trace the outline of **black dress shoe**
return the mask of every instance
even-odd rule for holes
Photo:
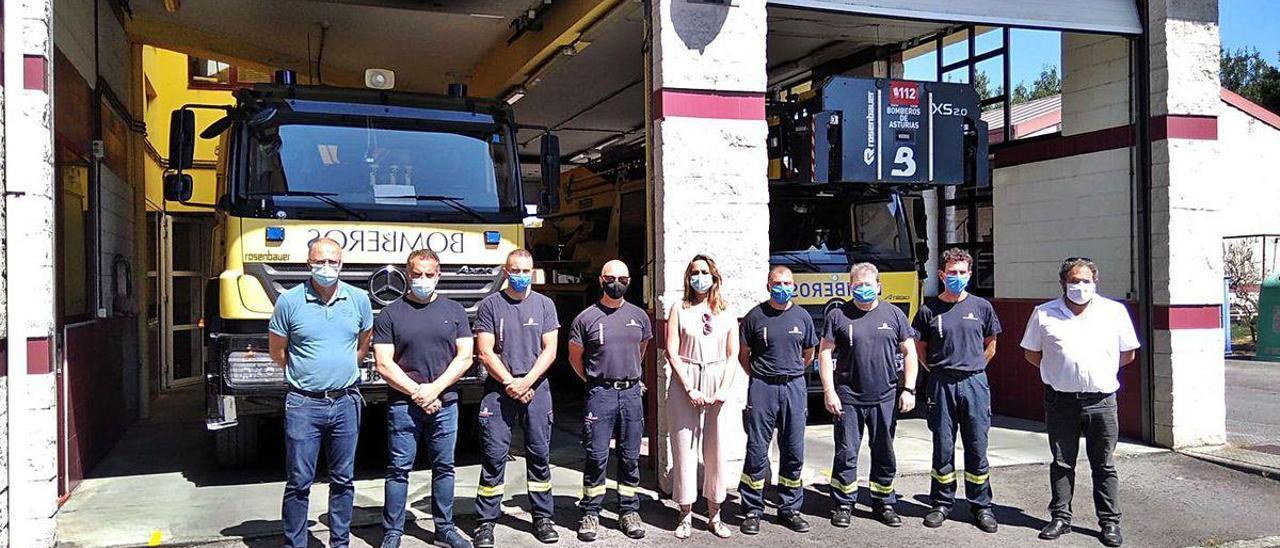
[[[1060,518],[1053,518],[1048,525],[1043,528],[1038,537],[1043,540],[1054,540],[1071,531],[1071,526],[1069,522]]]
[[[755,535],[759,533],[760,529],[760,517],[756,515],[748,515],[743,521],[740,527],[740,531],[744,534],[749,535]]]
[[[833,513],[831,520],[831,524],[836,527],[842,528],[846,528],[850,526],[852,521],[852,507],[848,506],[839,506]]]
[[[494,544],[494,523],[490,522],[486,522],[478,525],[473,535],[473,543],[476,548],[493,548]]]
[[[1101,540],[1104,545],[1110,547],[1118,547],[1122,545],[1123,541],[1119,525],[1115,523],[1108,523],[1101,526]]]
[[[948,512],[946,509],[939,507],[934,507],[925,516],[923,520],[924,527],[935,528],[941,527],[948,517]]]
[[[555,529],[553,520],[549,518],[537,518],[534,523],[534,535],[536,539],[545,544],[552,544],[558,542],[559,536]]]
[[[795,512],[779,513],[778,520],[780,524],[797,533],[805,533],[809,532],[811,528],[809,523],[798,513]]]
[[[983,508],[974,512],[974,521],[978,528],[984,532],[989,533],[996,533],[998,530],[998,523],[992,510],[988,508]]]
[[[886,506],[888,505],[875,509],[874,512],[876,519],[885,525],[891,527],[899,527],[903,524],[901,519],[892,506]]]

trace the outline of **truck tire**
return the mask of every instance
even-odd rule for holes
[[[257,458],[258,448],[259,422],[257,417],[242,417],[236,426],[214,432],[215,441],[215,455],[217,463],[220,468],[241,468],[253,462]]]

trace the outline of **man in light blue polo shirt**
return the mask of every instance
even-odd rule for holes
[[[289,390],[285,399],[286,465],[287,480],[283,496],[282,515],[286,547],[306,547],[309,540],[306,529],[310,488],[315,478],[317,457],[327,439],[326,453],[330,476],[329,507],[330,547],[348,546],[354,494],[354,459],[363,402],[356,385],[359,379],[359,366],[369,349],[373,322],[371,304],[366,293],[338,280],[342,264],[342,248],[335,240],[323,238],[311,242],[308,257],[311,279],[279,295],[269,326],[270,355],[275,363],[285,368]]]

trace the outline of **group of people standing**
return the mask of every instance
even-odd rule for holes
[[[826,410],[833,416],[836,451],[829,482],[834,527],[850,527],[857,493],[857,456],[865,435],[871,456],[868,487],[874,518],[897,528],[894,440],[897,417],[916,408],[917,363],[929,371],[923,400],[933,440],[931,500],[923,525],[940,528],[951,514],[960,477],[974,522],[983,532],[997,532],[986,451],[992,403],[985,368],[994,355],[1001,323],[989,302],[966,291],[974,260],[965,252],[954,248],[943,253],[939,275],[945,291],[925,301],[913,321],[899,308],[880,299],[879,273],[872,263],[854,264],[849,275],[853,300],[827,312],[820,333],[809,313],[792,302],[797,287],[790,269],[774,266],[766,279],[770,298],[751,309],[739,323],[719,294],[723,278],[712,257],[697,255],[686,267],[683,298],[668,311],[664,351],[670,368],[666,415],[673,459],[672,496],[680,511],[675,537],[690,538],[701,460],[708,531],[722,539],[732,534],[719,515],[730,484],[725,472],[736,428],[746,427],[747,445],[740,483],[743,534],[760,533],[769,450],[775,431],[780,441],[778,523],[798,533],[811,530],[800,512],[804,497],[804,433],[808,414],[806,374],[816,355]],[[480,301],[473,326],[461,305],[435,292],[440,258],[426,249],[413,252],[405,264],[411,290],[374,318],[365,293],[338,281],[342,248],[323,238],[310,245],[311,280],[281,295],[270,325],[272,359],[286,368],[287,480],[282,510],[287,544],[306,546],[307,498],[322,445],[330,467],[330,545],[346,546],[350,524],[355,441],[362,404],[357,367],[372,344],[378,370],[392,390],[387,413],[389,460],[386,473],[383,547],[398,547],[404,531],[408,478],[420,440],[425,440],[432,473],[432,507],[436,546],[492,548],[514,427],[522,428],[534,536],[543,543],[557,543],[549,459],[554,408],[546,374],[556,359],[559,323],[553,301],[531,289],[534,260],[525,249],[507,256],[505,288]],[[1131,361],[1138,342],[1124,306],[1094,294],[1098,268],[1088,258],[1070,258],[1059,271],[1064,296],[1039,306],[1031,317],[1022,344],[1027,361],[1041,369],[1051,452],[1052,519],[1039,536],[1050,541],[1070,531],[1074,469],[1081,433],[1093,471],[1095,501],[1104,545],[1120,546],[1118,487],[1112,456],[1118,434],[1115,401],[1117,368]],[[602,297],[576,317],[569,329],[568,362],[587,386],[582,433],[585,459],[578,540],[596,540],[611,448],[616,443],[618,528],[634,540],[646,535],[639,511],[639,458],[644,428],[642,359],[653,332],[647,312],[624,300],[631,278],[626,264],[616,260],[605,263],[599,278]],[[453,525],[454,455],[458,425],[457,382],[475,355],[489,372],[479,410],[482,464],[476,500],[478,524],[469,542]],[[726,405],[740,373],[749,377],[746,409],[740,424]],[[964,472],[959,476],[953,459],[957,432],[964,443]]]

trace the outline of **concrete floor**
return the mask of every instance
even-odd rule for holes
[[[275,542],[280,528],[280,498],[283,487],[283,450],[279,425],[263,427],[263,454],[257,463],[243,470],[227,471],[215,467],[200,414],[202,390],[188,389],[167,394],[155,401],[151,419],[135,424],[101,464],[78,487],[58,514],[58,539],[66,546],[103,546],[235,542],[263,538],[267,546]],[[992,475],[998,494],[1013,484],[1045,492],[1043,464],[1048,461],[1047,443],[1039,423],[999,418],[990,435],[989,459],[994,467],[1020,467],[1019,477],[1030,470],[1025,486],[1001,469]],[[571,405],[559,406],[553,444],[553,483],[560,526],[576,527],[575,503],[581,488],[581,450],[578,423]],[[381,420],[381,408],[373,407],[368,411],[357,460],[356,526],[370,526],[379,536],[385,437],[376,426]],[[922,419],[905,419],[899,423],[896,444],[901,481],[899,491],[907,500],[926,492],[931,449],[929,434]],[[825,486],[834,449],[831,424],[815,416],[807,432],[805,482]],[[468,532],[472,525],[473,500],[479,472],[476,446],[463,444],[458,452],[456,516]],[[517,456],[508,466],[507,492],[516,494],[507,500],[508,526],[523,530],[528,520],[522,459]],[[416,470],[411,477],[411,510],[417,518],[429,518],[429,472]],[[312,492],[311,513],[317,537],[327,538],[324,524],[327,489],[319,485]],[[1117,452],[1122,459],[1163,451],[1133,444],[1121,444]],[[1026,508],[1033,515],[1043,515],[1044,500]],[[645,483],[653,487],[653,472],[644,471]],[[509,529],[499,528],[500,535],[514,536]],[[651,488],[645,491],[646,496],[657,499]],[[859,462],[868,462],[865,447]],[[377,539],[367,536],[365,540],[377,546]],[[825,505],[825,497],[810,496]],[[1005,512],[1022,513],[1010,507]]]

